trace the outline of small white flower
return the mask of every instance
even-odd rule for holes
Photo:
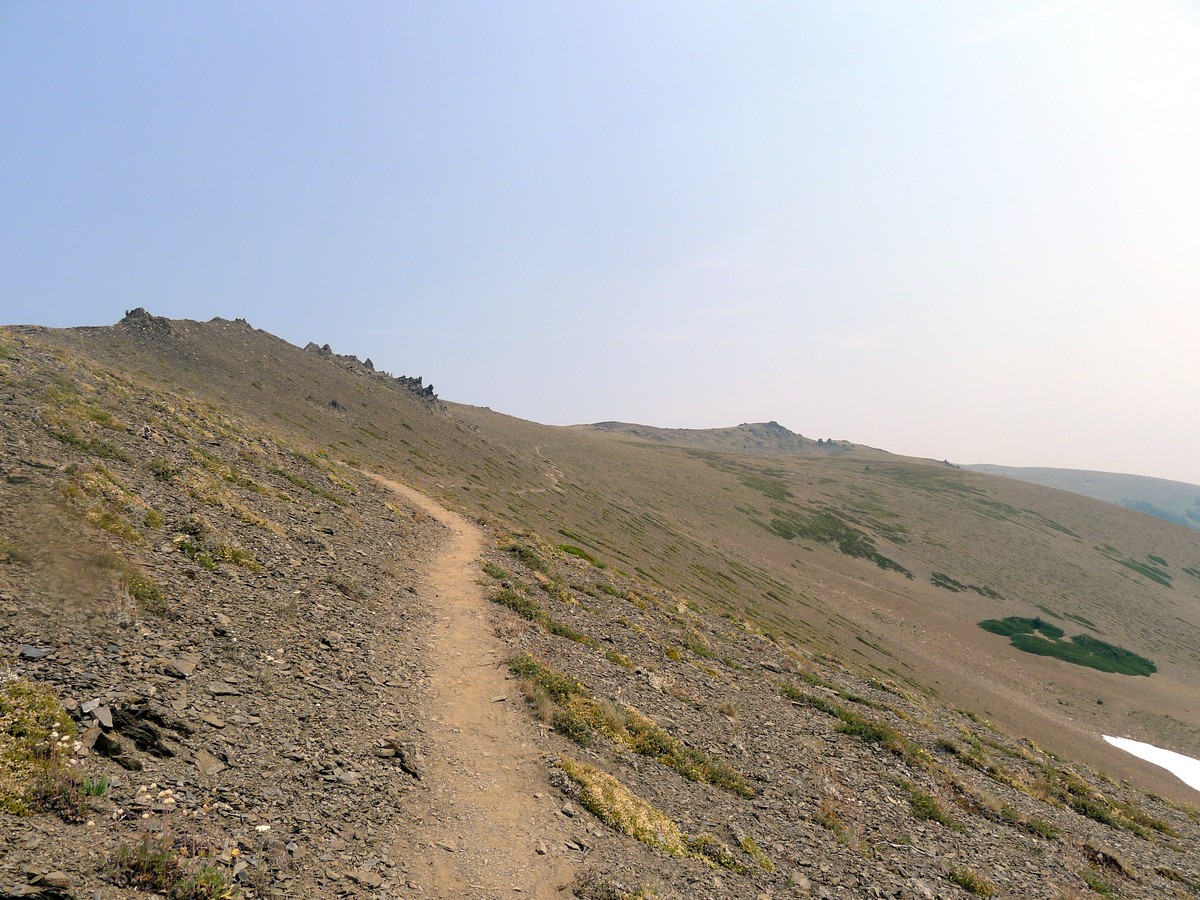
[[[256,826],[255,830],[260,833],[264,833],[271,830],[271,826],[268,824],[261,824]]]

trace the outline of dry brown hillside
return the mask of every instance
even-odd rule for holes
[[[1195,794],[1168,774],[1108,747],[1099,734],[1121,734],[1200,756],[1200,534],[1075,495],[840,442],[820,445],[771,424],[684,435],[643,427],[553,428],[439,400],[420,383],[314,345],[300,349],[240,321],[166,321],[138,310],[115,327],[59,330],[16,325],[0,332],[0,407],[4,423],[0,520],[0,626],[11,693],[31,683],[44,716],[63,708],[66,749],[10,770],[0,889],[136,897],[143,888],[112,860],[149,828],[173,865],[201,854],[214,883],[249,896],[491,896],[501,850],[481,842],[488,805],[463,800],[506,790],[533,798],[518,833],[538,891],[586,896],[960,896],[992,890],[1011,896],[1188,896],[1200,892]],[[1017,615],[1132,651],[1156,665],[1150,677],[1106,672],[1020,651],[976,622]],[[440,572],[450,539],[436,506],[458,511],[479,531],[478,606],[463,586],[464,627],[485,614],[490,627],[456,643]],[[93,742],[77,764],[88,782],[50,765],[70,809],[20,792],[77,740]],[[467,721],[444,704],[487,672],[498,688],[476,705],[520,714]],[[421,492],[420,502],[394,495],[363,472],[389,477]],[[490,729],[508,748],[461,757],[467,732],[486,748]]]

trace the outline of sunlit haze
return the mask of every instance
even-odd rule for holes
[[[1191,2],[827,2],[799,3],[398,3],[0,4],[0,321],[60,326],[113,323],[137,305],[173,318],[239,317],[300,345],[312,340],[433,383],[442,397],[556,425],[616,419],[672,427],[708,427],[774,419],[795,431],[955,462],[1096,469],[1200,482],[1200,7]]]

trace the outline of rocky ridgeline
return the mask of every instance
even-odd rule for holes
[[[0,639],[0,720],[13,722],[26,684],[43,688],[70,717],[51,751],[0,756],[0,897],[127,897],[169,894],[171,886],[137,880],[156,864],[186,860],[175,887],[197,871],[250,897],[403,896],[412,854],[403,813],[420,784],[422,741],[419,699],[424,672],[418,637],[425,613],[414,575],[437,538],[438,527],[358,474],[229,417],[193,397],[148,389],[126,374],[102,370],[11,330],[0,337]],[[161,334],[161,320],[133,311],[124,326]],[[57,785],[31,800],[29,790]]]
[[[377,370],[370,358],[360,361],[355,355],[336,354],[328,344],[318,346],[315,342],[309,342],[304,349],[335,362],[348,371],[359,376],[370,377],[401,388],[429,403],[436,403],[438,399],[432,384],[424,385],[422,377],[394,376],[385,371]]]
[[[319,345],[310,341],[303,350],[329,360],[356,376],[373,378],[381,382],[401,389],[431,405],[436,405],[439,399],[432,384],[426,385],[422,376],[394,376],[388,372],[376,369],[371,359],[359,360],[356,355],[335,353],[329,344]],[[167,340],[178,335],[176,323],[165,317],[154,315],[140,307],[127,311],[116,327],[136,335],[143,340]],[[248,329],[253,327],[244,319],[239,318],[232,321]],[[345,408],[335,399],[329,403],[333,408]],[[212,322],[228,324],[228,320],[217,318]],[[196,323],[179,323],[183,327]]]

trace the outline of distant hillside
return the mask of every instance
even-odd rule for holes
[[[1034,467],[1009,467],[996,465],[978,464],[963,467],[970,470],[1012,478],[1031,483],[1060,489],[1112,503],[1200,531],[1200,486],[1182,482],[1142,476],[1082,470]]]
[[[775,421],[763,423],[744,423],[735,427],[704,429],[676,429],[610,421],[587,425],[573,426],[578,429],[617,434],[662,444],[721,452],[755,453],[806,456],[837,455],[846,451],[868,449],[849,442],[823,438],[812,439],[793,432]]]

